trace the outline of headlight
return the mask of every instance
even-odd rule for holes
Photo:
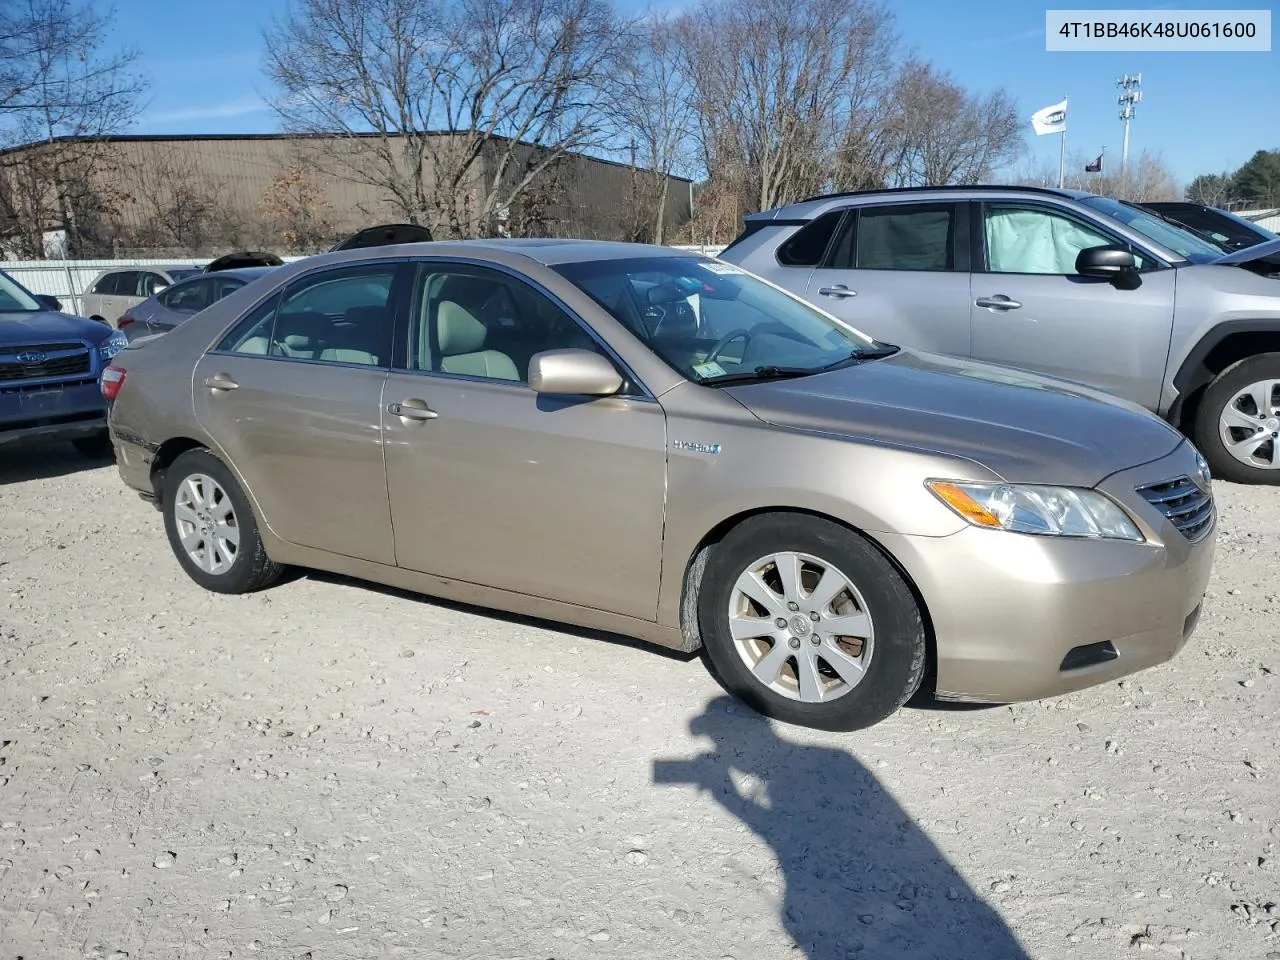
[[[104,364],[110,361],[118,354],[129,346],[129,341],[124,333],[118,330],[112,332],[106,339],[99,344],[98,350]]]
[[[977,526],[1027,534],[1143,541],[1143,536],[1129,517],[1114,501],[1097,491],[1066,487],[932,480],[925,484],[934,495],[967,521]]]

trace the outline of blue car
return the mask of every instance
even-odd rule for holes
[[[35,295],[0,270],[0,448],[16,440],[40,437],[70,440],[83,455],[96,458],[108,457],[112,448],[106,425],[106,405],[100,389],[100,374],[112,358],[129,344],[124,334],[98,322],[61,313],[61,304],[53,297]]]

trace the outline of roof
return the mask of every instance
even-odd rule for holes
[[[0,149],[0,157],[27,149],[66,143],[94,143],[194,142],[235,141],[305,140],[378,138],[382,135],[376,131],[351,133],[336,131],[330,133],[320,132],[308,132],[190,134],[127,134],[104,136],[75,135],[61,136]],[[570,156],[582,157],[605,165],[630,168],[631,164],[579,152],[569,152]],[[459,135],[466,131],[429,130],[424,132],[429,136]],[[684,183],[694,182],[687,178],[669,172],[667,179]],[[506,141],[512,139],[498,135],[489,135],[489,140]],[[520,145],[531,147],[546,146],[517,140]],[[650,173],[646,168],[636,168]]]
[[[554,265],[588,261],[630,259],[645,257],[697,257],[698,253],[665,246],[636,243],[557,238],[497,238],[476,240],[442,241],[439,245],[453,248],[501,251],[520,255],[545,265]],[[427,247],[435,244],[414,245]]]
[[[911,197],[943,196],[953,193],[1025,193],[1056,196],[1076,200],[1093,196],[1089,191],[1020,185],[975,184],[971,185],[947,185],[889,188],[829,193],[812,196],[800,201],[748,216],[747,219],[772,219],[785,210],[788,216],[804,217],[833,200]]]

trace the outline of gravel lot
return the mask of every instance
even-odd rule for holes
[[[302,575],[266,593],[237,599],[207,594],[186,579],[169,553],[159,514],[124,488],[111,465],[90,467],[61,445],[0,452],[0,959],[230,957],[736,960],[927,957],[1112,959],[1127,956],[1280,959],[1280,753],[1280,650],[1277,646],[1280,491],[1219,485],[1220,537],[1215,577],[1199,632],[1177,661],[1121,682],[1052,701],[988,709],[908,709],[872,731],[840,736],[769,724],[726,702],[700,664],[633,645],[319,575]]]

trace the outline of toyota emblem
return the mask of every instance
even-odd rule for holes
[[[39,351],[30,351],[16,354],[16,360],[21,363],[28,364],[39,364],[44,362],[47,358],[47,354]]]

